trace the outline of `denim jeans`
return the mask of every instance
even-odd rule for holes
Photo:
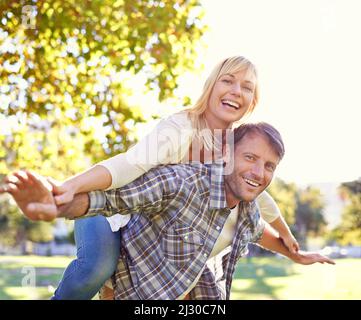
[[[71,262],[64,272],[62,279],[51,300],[88,300],[93,298],[100,289],[107,279],[109,279],[116,269],[117,264],[120,253],[120,231],[116,232],[112,232],[109,224],[104,216],[97,216],[93,217],[85,218],[75,220],[74,228],[75,240],[77,248],[77,258]]]

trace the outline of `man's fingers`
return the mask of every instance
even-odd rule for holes
[[[48,191],[52,191],[52,185],[43,177],[35,173],[29,172],[31,171],[26,171],[27,174],[29,178],[29,180],[33,182],[35,186],[42,188],[42,187],[47,189]]]
[[[19,182],[19,179],[15,176],[13,175],[15,174],[12,174],[4,178],[5,183],[9,184],[11,183],[15,184]]]
[[[318,261],[319,262],[323,264],[326,263],[334,265],[336,264],[335,261],[334,261],[331,259],[325,256],[320,254],[315,254],[317,255],[316,258]]]
[[[0,186],[0,194],[8,192],[7,191],[7,185],[5,184],[1,185]]]
[[[32,217],[36,217],[37,220],[50,221],[54,220],[57,216],[57,210],[56,206],[51,204],[35,203],[29,203],[26,209]]]
[[[30,181],[34,183],[39,183],[39,179],[40,180],[38,176],[36,175],[38,174],[32,173],[33,172],[27,170],[26,173]]]
[[[27,174],[23,171],[17,171],[19,172],[15,172],[14,175],[15,176],[19,179],[19,181],[23,182],[24,183],[28,182],[28,178]]]
[[[0,187],[0,193],[7,193],[12,194],[12,195],[18,191],[19,191],[19,190],[16,184],[12,183],[7,183],[1,186]]]
[[[333,259],[326,258],[326,261],[325,262],[329,264],[335,265],[336,264],[335,261],[331,260]]]
[[[22,189],[29,185],[29,183],[32,184],[29,180],[28,177],[24,171],[18,171],[20,172],[16,172],[13,174],[15,178],[16,177],[18,181],[17,180],[16,185],[20,188],[18,189]]]

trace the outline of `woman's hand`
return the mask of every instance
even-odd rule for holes
[[[288,249],[291,253],[296,254],[299,250],[299,245],[297,241],[291,233],[287,233],[289,234],[282,236],[281,234],[280,236],[283,242]]]
[[[53,193],[56,205],[59,206],[64,204],[69,203],[74,199],[74,196],[77,192],[76,188],[73,185],[71,181],[68,181],[61,183],[57,181],[50,179],[48,179],[51,184],[53,189]]]

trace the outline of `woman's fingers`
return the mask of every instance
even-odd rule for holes
[[[71,202],[73,199],[73,195],[68,193],[65,193],[54,197],[56,205],[59,205],[57,206]]]

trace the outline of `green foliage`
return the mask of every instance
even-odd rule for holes
[[[288,225],[292,225],[295,223],[296,215],[295,217],[296,205],[296,198],[297,188],[294,183],[287,183],[280,179],[275,179],[267,190],[274,199],[279,207]]]
[[[323,213],[324,203],[323,198],[319,189],[309,187],[304,190],[300,190],[297,197],[297,202],[296,217],[297,215],[296,223],[300,228],[305,230],[305,235],[311,235],[316,236],[320,235],[325,231],[324,228],[326,226],[326,222]]]
[[[197,0],[149,1],[115,1],[111,0],[93,1],[45,1],[2,1],[0,7],[2,14],[0,28],[0,84],[3,103],[0,107],[3,117],[0,121],[7,122],[8,129],[0,140],[2,148],[0,156],[3,160],[0,170],[5,172],[14,168],[37,166],[43,174],[43,161],[48,160],[53,164],[61,162],[71,164],[76,157],[79,163],[54,169],[71,175],[84,165],[84,156],[89,156],[92,163],[125,150],[134,142],[130,134],[135,124],[143,119],[137,106],[129,106],[126,101],[130,91],[126,83],[134,74],[141,73],[145,78],[144,87],[158,91],[161,100],[172,96],[180,74],[187,70],[192,69],[196,52],[196,45],[205,29],[200,20],[203,14]]]
[[[134,141],[135,125],[144,120],[138,106],[128,104],[127,99],[134,91],[127,83],[137,75],[145,87],[139,94],[148,90],[156,90],[160,100],[172,97],[180,75],[193,68],[198,44],[206,28],[201,21],[203,13],[198,0],[143,1],[139,0],[76,0],[24,0],[16,1],[0,0],[0,175],[22,168],[26,168],[57,179],[62,179],[86,169],[94,163],[126,150]],[[7,233],[10,242],[20,238],[21,231],[40,242],[50,238],[49,231],[41,224],[31,224],[18,216],[15,209],[4,200],[1,204],[0,228]]]
[[[27,234],[27,239],[33,242],[49,242],[53,240],[54,240],[53,231],[50,224],[46,222],[40,221],[41,222],[30,223]]]
[[[30,221],[23,216],[15,204],[11,201],[9,201],[9,196],[2,196],[0,199],[0,243],[7,246],[14,246],[19,244],[27,239],[36,242],[45,242],[52,241],[54,238],[52,232],[52,224],[41,222],[34,222]]]
[[[336,241],[342,245],[361,245],[361,179],[341,184],[340,189],[340,193],[347,203],[342,214],[341,221],[340,225],[333,230],[329,236],[329,241]]]
[[[299,188],[293,183],[288,183],[280,179],[276,178],[267,190],[274,199],[279,207],[281,212],[290,228],[292,232],[300,243],[302,248],[306,246],[306,239],[310,236],[315,236],[323,234],[326,223],[323,214],[324,203],[320,191],[314,188],[309,188],[303,190]]]

